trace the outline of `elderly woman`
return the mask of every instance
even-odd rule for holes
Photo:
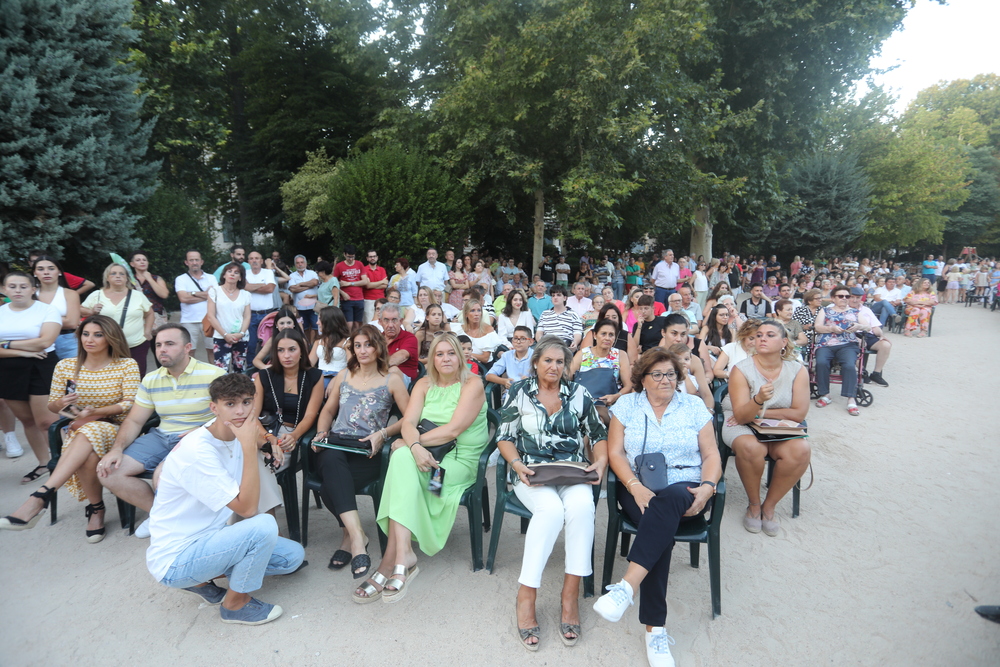
[[[817,391],[819,398],[816,402],[817,407],[824,408],[832,402],[829,393],[831,367],[835,359],[840,363],[842,383],[841,395],[847,399],[847,411],[852,416],[859,416],[859,411],[856,401],[858,377],[855,370],[860,349],[857,334],[861,332],[870,332],[872,327],[859,321],[859,311],[849,305],[850,289],[842,284],[832,289],[833,305],[820,309],[816,317],[814,328],[817,335],[815,368]]]
[[[776,505],[803,475],[810,462],[810,448],[804,438],[775,442],[761,442],[747,424],[759,416],[801,422],[805,420],[809,405],[809,378],[806,368],[794,359],[794,349],[782,324],[774,319],[762,320],[756,336],[756,354],[736,365],[729,380],[729,393],[723,403],[726,420],[722,432],[723,441],[735,452],[737,469],[747,494],[749,506],[743,520],[744,528],[753,534],[762,531],[769,536],[777,536],[780,526],[775,513]],[[775,461],[774,473],[762,504],[760,497],[760,486],[767,455]]]
[[[106,268],[103,275],[103,289],[93,291],[81,305],[81,316],[86,317],[97,314],[108,316],[117,322],[123,330],[130,349],[130,355],[138,364],[140,377],[145,375],[148,355],[154,320],[152,305],[143,293],[135,288],[125,268],[114,262]]]
[[[904,335],[908,337],[926,337],[929,330],[930,318],[934,308],[938,302],[937,298],[931,291],[931,281],[925,278],[914,281],[913,289],[904,299],[907,317],[905,326]]]
[[[501,426],[498,435],[498,449],[510,465],[514,494],[533,515],[526,534],[516,607],[517,627],[522,645],[531,652],[538,649],[539,629],[535,611],[535,602],[543,571],[561,529],[565,526],[565,573],[561,597],[560,637],[565,645],[573,646],[581,635],[578,602],[581,578],[591,574],[595,516],[593,485],[600,485],[607,462],[606,444],[607,432],[596,411],[594,400],[583,386],[566,379],[573,356],[567,346],[555,336],[545,336],[536,346],[531,361],[532,376],[511,386],[501,411]],[[528,465],[555,461],[589,462],[584,470],[597,472],[597,481],[561,486],[530,484],[535,472]],[[584,441],[588,437],[591,444],[589,456]]]
[[[802,298],[803,304],[793,310],[793,319],[798,322],[805,333],[809,342],[811,342],[814,336],[814,325],[817,314],[821,306],[822,297],[820,289],[807,289]]]
[[[404,597],[410,584],[419,573],[413,540],[427,556],[433,556],[444,546],[453,526],[462,495],[475,480],[479,457],[489,440],[483,382],[470,372],[456,335],[444,332],[435,338],[430,348],[427,375],[413,385],[401,428],[401,437],[394,442],[376,522],[388,537],[388,544],[377,572],[353,595],[357,603],[371,602],[378,596],[388,603],[396,603]],[[439,496],[428,490],[430,472],[438,467],[447,470]],[[438,461],[427,448],[448,444],[454,440],[455,446]],[[434,426],[420,431],[417,424],[431,422]]]
[[[639,528],[628,557],[629,564],[622,581],[607,587],[609,592],[595,602],[594,610],[608,621],[617,622],[632,603],[636,589],[640,590],[639,622],[646,626],[645,643],[649,664],[654,667],[674,664],[669,648],[673,641],[664,629],[667,613],[666,595],[671,555],[679,523],[686,517],[693,517],[705,511],[722,474],[721,462],[714,436],[711,414],[699,398],[677,390],[677,382],[686,375],[678,358],[661,348],[654,348],[643,354],[632,369],[632,385],[641,391],[623,396],[613,407],[608,439],[610,465],[618,478],[618,496],[623,511]],[[667,468],[666,479],[655,480],[637,472],[641,465],[641,456],[662,455]]]
[[[631,372],[628,354],[615,347],[618,334],[621,330],[620,324],[612,319],[599,320],[593,330],[594,344],[578,351],[573,358],[571,370],[575,381],[583,383],[597,400],[598,412],[603,422],[608,425],[610,419],[608,408],[622,395],[631,391]],[[592,383],[587,381],[586,374],[596,372]]]

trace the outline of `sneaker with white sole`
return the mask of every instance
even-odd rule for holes
[[[675,662],[670,650],[670,646],[675,644],[675,640],[667,634],[665,628],[661,627],[654,627],[652,631],[645,632],[645,638],[647,658],[650,667],[675,667]]]
[[[147,518],[141,523],[136,528],[134,532],[134,536],[141,539],[146,539],[150,538],[149,519]]]
[[[270,622],[281,616],[283,609],[279,606],[266,603],[252,597],[248,603],[238,610],[229,610],[220,605],[220,615],[222,622],[227,623],[250,625],[259,625]]]
[[[634,604],[634,592],[630,584],[624,580],[606,587],[607,593],[603,595],[594,603],[593,608],[600,616],[611,622],[618,622],[629,607]]]
[[[185,592],[196,595],[209,605],[216,605],[221,603],[226,594],[226,589],[220,587],[211,582],[204,584],[205,585],[179,589]]]
[[[23,455],[23,449],[14,432],[9,432],[5,434],[4,442],[5,440],[6,456],[9,458],[16,458]]]

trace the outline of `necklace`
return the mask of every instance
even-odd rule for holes
[[[280,423],[284,423],[282,412],[282,403],[279,401],[275,391],[273,379],[269,377],[269,382],[276,410],[277,420]],[[305,379],[305,373],[299,371],[299,377],[301,377],[296,408],[295,420],[294,424],[298,424]]]
[[[760,360],[760,358],[755,354],[753,358],[758,371],[766,379],[772,383],[776,381],[780,375],[782,367],[780,363],[777,367],[771,368],[766,368]],[[772,373],[777,370],[777,372],[774,377],[770,377],[765,371]]]

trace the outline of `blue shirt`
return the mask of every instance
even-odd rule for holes
[[[548,295],[543,295],[541,299],[534,295],[528,299],[528,307],[536,322],[541,318],[541,314],[547,310],[552,309],[554,304]]]
[[[529,347],[525,354],[524,358],[520,360],[516,359],[516,350],[509,350],[503,353],[501,356],[491,368],[490,373],[501,376],[506,372],[509,379],[517,381],[530,376],[530,362],[533,348]]]
[[[668,468],[668,480],[670,484],[687,481],[700,482],[702,460],[698,437],[699,432],[713,418],[701,398],[676,391],[661,419],[657,420],[645,392],[624,394],[608,409],[624,426],[624,445],[626,456],[634,473],[635,458],[642,454],[645,441],[645,454],[663,452]],[[673,466],[685,466],[679,470]]]

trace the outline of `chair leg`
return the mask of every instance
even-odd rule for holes
[[[303,547],[307,547],[308,524],[309,502],[309,490],[304,481],[302,496],[301,519],[301,543]]]
[[[483,536],[482,527],[478,520],[481,513],[481,509],[479,505],[481,501],[481,495],[474,492],[470,494],[468,511],[469,515],[469,520],[470,538],[472,555],[473,571],[477,571],[483,568],[482,540]]]
[[[691,567],[695,568],[699,568],[700,554],[700,543],[696,542],[690,542],[690,559]]]
[[[713,534],[710,533],[708,543],[708,556],[710,575],[710,587],[713,615],[713,619],[721,614],[721,576],[720,569],[721,565],[719,537],[717,533]]]
[[[317,509],[322,509],[322,504],[320,495],[319,491],[314,491],[313,493]]]
[[[283,500],[285,507],[286,521],[290,539],[294,541],[301,542],[301,534],[299,520],[299,509],[297,506],[297,484],[294,471],[289,470],[281,485]]]
[[[621,557],[627,557],[630,545],[631,535],[627,533],[622,533],[621,540]]]
[[[529,524],[529,519],[522,517],[520,523],[520,531],[522,535],[526,534]]]
[[[595,575],[592,567],[592,573],[584,578],[584,598],[593,598],[595,593],[594,588],[594,583]],[[592,562],[593,564],[595,550],[592,544]]]
[[[801,479],[793,487],[792,491],[793,509],[792,514],[792,518],[796,518],[799,516],[800,504],[800,491]]]
[[[485,532],[489,532],[491,528],[489,513],[489,499],[488,486],[485,484],[483,485],[482,502],[483,528]]]
[[[610,583],[612,575],[619,530],[617,523],[609,517],[606,542],[602,582],[601,590],[603,592]]]
[[[54,494],[51,500],[50,505],[50,525],[54,525],[57,521],[57,500],[58,494]]]
[[[498,548],[504,516],[504,509],[506,504],[507,498],[506,492],[498,489],[498,493],[494,512],[493,527],[491,535],[488,555],[486,564],[486,568],[491,575],[494,570],[495,559]]]

